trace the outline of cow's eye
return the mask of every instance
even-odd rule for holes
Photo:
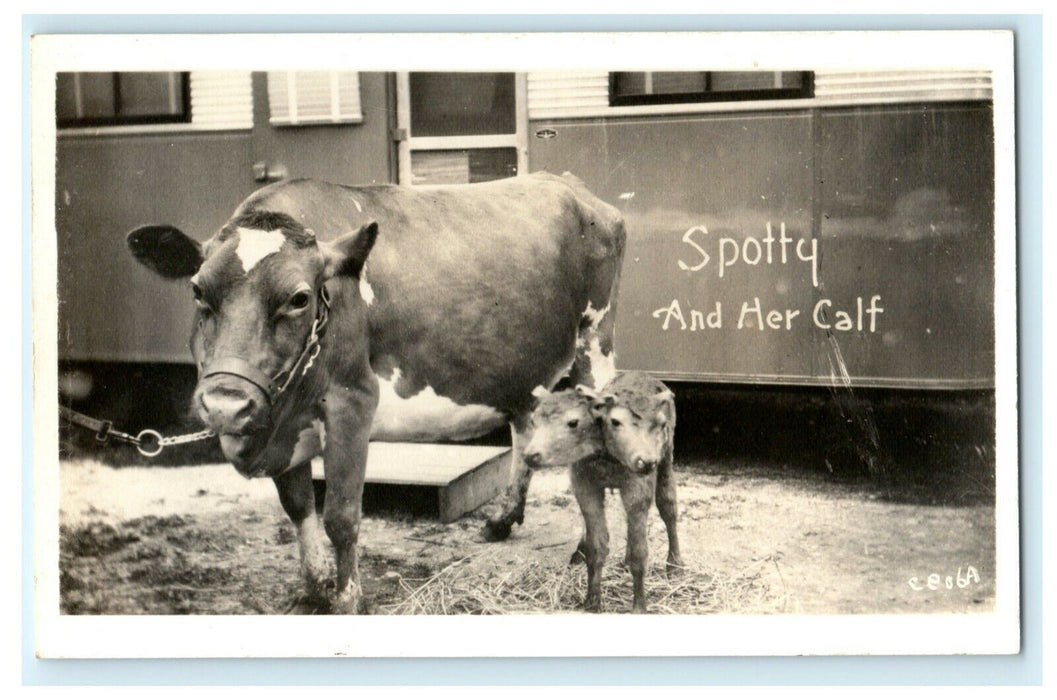
[[[622,422],[619,420],[614,418],[610,418],[610,423],[612,427],[617,428],[622,426]]]
[[[291,296],[289,303],[292,308],[297,309],[303,309],[308,306],[311,298],[308,292],[304,291],[300,291]]]
[[[574,429],[578,427],[579,423],[579,419],[572,419],[568,421],[567,420],[567,425],[570,429]]]

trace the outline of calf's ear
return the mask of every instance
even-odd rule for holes
[[[325,260],[325,269],[324,274],[326,278],[338,276],[359,276],[366,260],[375,242],[378,232],[378,223],[373,221],[366,224],[356,231],[348,233],[329,243],[320,244]]]
[[[601,396],[595,396],[592,401],[590,410],[591,414],[595,419],[600,420],[604,419],[609,410],[615,405],[615,396],[611,394]]]
[[[136,228],[127,234],[126,243],[133,256],[142,264],[166,279],[178,279],[188,277],[196,273],[203,261],[201,245],[178,229],[168,225],[147,225]]]
[[[598,396],[594,389],[582,384],[577,384],[574,391],[579,395],[585,397],[593,402],[598,399]]]

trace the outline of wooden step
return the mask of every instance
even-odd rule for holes
[[[365,483],[398,487],[417,487],[434,491],[440,520],[446,523],[455,520],[497,496],[505,488],[509,472],[509,447],[453,445],[449,444],[372,442],[369,448]],[[318,457],[312,461],[313,479],[322,480],[324,476],[322,458]]]

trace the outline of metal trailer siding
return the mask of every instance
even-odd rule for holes
[[[270,125],[264,73],[254,73],[253,130],[85,135],[60,135],[57,144],[56,183],[56,231],[58,238],[59,356],[62,361],[191,362],[187,346],[193,313],[186,282],[163,280],[136,262],[125,248],[125,233],[144,223],[169,223],[201,241],[209,237],[226,221],[240,201],[265,183],[254,181],[253,163],[282,165],[292,177],[321,177],[338,181],[392,182],[388,138],[390,107],[386,73],[361,73],[360,80],[363,124],[278,127]]]
[[[846,381],[859,386],[915,388],[986,388],[994,386],[993,262],[994,258],[994,146],[991,110],[989,103],[932,104],[819,109],[715,115],[532,121],[529,131],[532,170],[573,171],[603,199],[619,205],[626,217],[628,240],[620,296],[617,348],[619,368],[645,370],[665,378],[746,383],[815,385]],[[783,223],[787,236],[802,243],[806,257],[817,240],[817,270],[797,257],[794,243],[788,244],[783,264],[777,241]],[[720,270],[721,249],[730,263],[734,246],[739,246],[739,261]],[[872,332],[867,311],[874,296],[879,298]],[[766,243],[768,222],[774,239],[768,264]],[[746,246],[754,265],[741,258]]]

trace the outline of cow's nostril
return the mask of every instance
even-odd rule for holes
[[[239,428],[238,423],[247,421],[253,414],[256,404],[251,398],[239,392],[223,391],[225,392],[206,392],[201,395],[201,404],[212,423],[222,427]]]

